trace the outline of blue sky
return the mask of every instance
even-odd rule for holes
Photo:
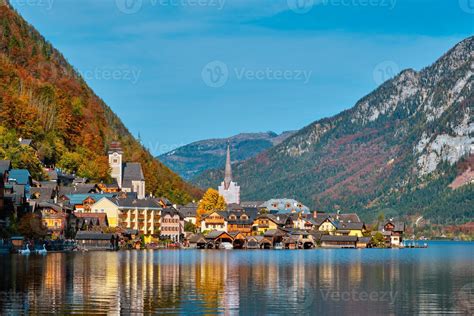
[[[318,119],[336,114],[350,107],[394,73],[406,68],[420,69],[430,64],[458,42],[474,33],[474,0],[27,0],[11,0],[12,5],[54,45],[75,66],[98,95],[115,111],[134,135],[140,134],[142,143],[156,155],[200,139],[226,137],[242,132],[274,131],[279,132],[301,128]]]

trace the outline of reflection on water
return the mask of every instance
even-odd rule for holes
[[[150,312],[156,313],[243,314],[284,314],[291,313],[314,314],[408,314],[448,313],[474,314],[474,266],[474,245],[467,243],[431,243],[429,249],[377,250],[326,250],[278,251],[273,250],[235,251],[200,250],[97,252],[67,254],[51,253],[44,257],[38,256],[23,257],[18,255],[0,256],[0,314],[39,313],[127,313]]]

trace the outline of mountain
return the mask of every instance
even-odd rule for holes
[[[212,169],[223,168],[225,164],[225,158],[227,143],[231,143],[231,154],[234,162],[240,162],[255,156],[263,151],[281,143],[295,132],[284,132],[279,135],[273,132],[257,133],[243,133],[228,138],[203,140],[180,147],[172,151],[157,157],[161,161],[171,169],[176,172],[184,178],[190,180],[206,170]]]
[[[0,159],[12,159],[14,167],[29,167],[36,179],[46,177],[38,167],[39,161],[49,166],[59,167],[65,170],[96,181],[110,181],[108,162],[106,154],[108,145],[114,140],[121,142],[125,161],[141,162],[147,184],[147,191],[159,196],[164,196],[178,203],[185,203],[200,195],[201,191],[188,184],[157,160],[135,140],[121,121],[103,101],[88,87],[86,83],[61,54],[53,47],[6,2],[2,1],[0,10]],[[31,139],[38,153],[29,153],[15,145],[19,137]]]
[[[474,97],[473,92],[474,38],[470,37],[457,45],[432,65],[418,72],[411,69],[405,70],[363,98],[352,108],[332,117],[319,120],[302,129],[280,144],[246,161],[236,164],[233,168],[234,179],[239,183],[244,200],[263,200],[275,197],[295,198],[317,209],[331,211],[337,209],[358,211],[365,219],[373,219],[381,211],[387,216],[410,216],[421,215],[433,219],[465,221],[474,218],[474,186],[472,178],[453,191],[451,184],[474,168],[474,153],[473,136],[474,130],[473,113]],[[202,187],[215,186],[223,179],[222,170],[207,171],[194,181]]]

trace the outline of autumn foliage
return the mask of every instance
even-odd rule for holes
[[[198,226],[203,215],[209,214],[215,211],[221,211],[226,209],[226,203],[224,198],[219,194],[217,190],[209,188],[204,195],[201,201],[199,202],[197,212],[197,220]]]
[[[106,154],[108,145],[113,141],[120,141],[124,150],[124,161],[141,162],[146,179],[148,193],[167,197],[175,203],[185,203],[200,196],[201,191],[186,183],[161,163],[153,158],[151,154],[134,139],[120,120],[102,100],[94,94],[77,72],[70,66],[63,56],[48,43],[34,28],[29,25],[15,12],[7,6],[0,6],[0,125],[2,133],[14,137],[31,138],[37,151],[37,159],[46,165],[52,167],[59,167],[69,172],[97,181],[110,181],[108,161]],[[6,158],[8,149],[3,148],[3,155],[0,159]]]

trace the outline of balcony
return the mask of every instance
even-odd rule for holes
[[[212,220],[206,219],[205,222],[208,225],[224,225],[224,220],[218,219],[214,219]]]

